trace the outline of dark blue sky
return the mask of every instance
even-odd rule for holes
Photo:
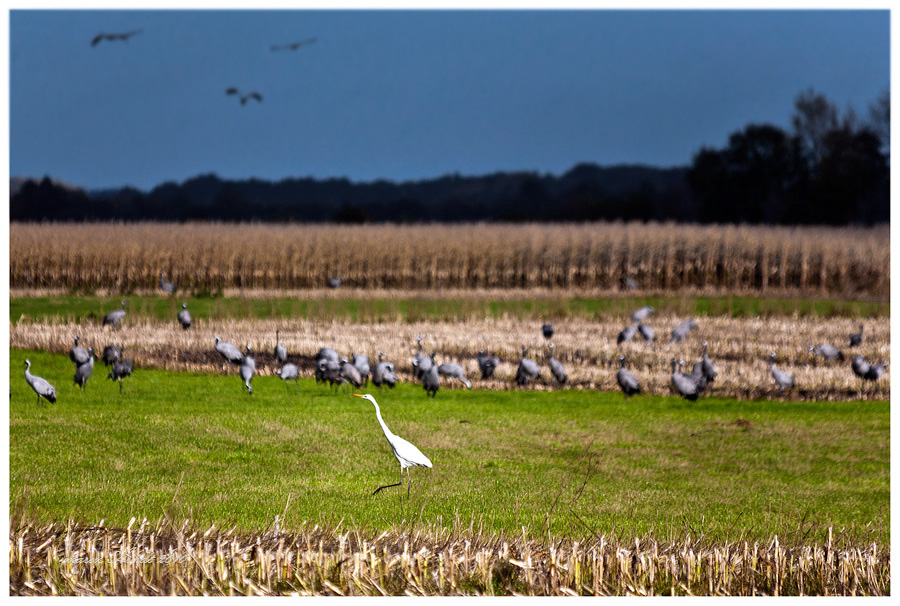
[[[428,178],[455,172],[468,175],[504,170],[530,170],[560,174],[579,162],[687,165],[700,146],[724,146],[730,133],[752,122],[767,122],[788,128],[795,96],[812,87],[843,109],[851,105],[862,115],[889,83],[889,11],[15,11],[10,12],[10,174],[52,177],[90,188],[130,184],[143,189],[213,171],[223,178],[347,177],[353,180]],[[243,105],[223,93],[228,86],[260,91],[265,101]],[[89,43],[98,32],[120,32],[143,29],[127,42]],[[270,52],[270,46],[314,37],[318,42],[294,51]]]

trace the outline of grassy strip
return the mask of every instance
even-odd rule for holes
[[[806,317],[829,318],[835,317],[856,318],[890,317],[890,302],[825,299],[767,298],[744,296],[660,296],[587,299],[566,297],[525,300],[402,298],[345,299],[333,298],[316,300],[288,298],[259,299],[214,297],[180,298],[149,296],[129,296],[127,312],[134,317],[148,317],[160,320],[170,320],[178,313],[182,301],[187,301],[193,317],[220,320],[254,318],[286,318],[362,322],[405,321],[449,321],[476,318],[537,318],[555,320],[570,318],[601,318],[626,315],[645,305],[653,305],[659,313],[674,313],[682,316],[691,315],[742,317],[796,315]],[[24,316],[37,321],[58,317],[78,322],[89,320],[99,321],[108,312],[119,308],[121,297],[71,296],[10,298],[10,321],[17,322]]]
[[[506,392],[442,390],[435,400],[427,400],[420,386],[406,384],[382,394],[372,387],[390,429],[416,444],[434,463],[434,470],[414,469],[411,500],[397,487],[372,496],[373,488],[397,481],[399,470],[368,403],[304,379],[291,395],[276,377],[256,377],[252,397],[242,392],[238,377],[136,369],[121,395],[99,366],[83,395],[72,384],[73,367],[65,356],[10,350],[10,507],[16,516],[40,522],[71,519],[125,526],[131,517],[191,519],[193,523],[250,529],[268,527],[278,513],[289,528],[308,520],[388,529],[405,519],[446,528],[456,517],[476,519],[490,531],[578,536],[609,532],[677,539],[687,533],[718,539],[824,536],[829,525],[859,534],[859,540],[885,542],[889,537],[889,404],[885,402],[748,402],[711,398],[692,403],[667,397],[638,397],[625,402],[620,394],[597,392]],[[58,403],[39,406],[22,376],[26,356],[33,362],[32,371],[57,385]]]

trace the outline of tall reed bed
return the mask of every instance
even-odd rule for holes
[[[191,223],[83,224],[12,224],[10,228],[10,286],[16,288],[110,289],[125,292],[156,287],[161,272],[187,290],[321,288],[329,276],[341,277],[351,287],[396,289],[493,288],[618,288],[625,277],[633,278],[642,290],[668,291],[688,288],[729,291],[755,290],[764,292],[797,291],[837,294],[886,296],[889,292],[889,228],[803,228],[622,223],[558,224],[373,225],[365,226]]]
[[[155,525],[134,520],[124,529],[53,524],[46,526],[27,525],[10,531],[10,593],[30,595],[411,595],[890,595],[890,555],[885,545],[869,544],[839,546],[830,528],[826,541],[786,545],[776,536],[764,544],[741,541],[718,544],[689,536],[671,541],[639,536],[627,541],[596,534],[577,540],[484,534],[474,529],[397,529],[380,533],[315,526],[288,533],[279,529],[277,519],[272,529],[257,534],[211,528],[203,531],[161,522]]]

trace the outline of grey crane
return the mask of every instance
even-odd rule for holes
[[[527,352],[526,346],[521,346],[521,356],[515,379],[517,384],[521,386],[528,384],[529,380],[540,377],[540,369],[538,365],[535,361],[525,357]]]
[[[77,366],[85,363],[88,361],[89,357],[88,351],[78,345],[80,338],[77,334],[74,338],[75,345],[69,350],[69,356],[71,361]]]
[[[327,286],[332,289],[337,289],[342,285],[343,281],[342,277],[328,277],[326,281]]]
[[[280,342],[280,331],[276,329],[276,344],[274,350],[274,356],[277,361],[283,365],[287,362],[287,354],[286,349]]]
[[[844,360],[844,354],[835,347],[829,344],[822,344],[817,346],[809,346],[808,350],[815,355],[820,355],[827,361]]]
[[[226,362],[237,365],[242,363],[244,357],[240,350],[234,345],[230,343],[221,341],[219,335],[215,335],[215,350],[224,358]]]
[[[683,360],[677,360],[673,358],[671,362],[671,367],[672,371],[671,378],[671,384],[674,390],[685,399],[693,401],[697,400],[700,391],[696,382],[692,377],[679,372],[684,363]]]
[[[701,393],[706,390],[708,383],[707,377],[703,374],[703,363],[701,359],[693,364],[691,373],[687,376],[693,379],[697,385],[699,393]]]
[[[713,382],[717,376],[717,370],[714,364],[708,354],[708,344],[705,340],[701,343],[702,349],[701,359],[702,365],[702,373],[707,382]]]
[[[183,329],[186,330],[190,328],[192,324],[192,317],[187,307],[186,302],[183,302],[181,311],[178,314],[177,319]]]
[[[645,306],[640,308],[632,313],[630,318],[633,323],[640,323],[651,315],[655,313],[655,309],[651,306]]]
[[[450,362],[452,363],[444,363],[438,366],[437,369],[438,374],[455,380],[459,380],[467,389],[471,389],[472,383],[466,379],[464,370],[460,364]]]
[[[849,336],[850,343],[849,344],[850,347],[856,347],[862,344],[863,338],[863,324],[859,324],[859,333],[854,333]]]
[[[127,42],[129,38],[143,31],[142,29],[138,29],[127,32],[119,33],[99,33],[91,40],[91,46],[94,47],[102,41],[104,40],[111,41],[123,41]]]
[[[287,50],[294,51],[303,46],[309,45],[315,43],[318,39],[315,37],[287,44],[279,45],[275,45],[271,46],[271,51],[275,52],[283,50]]]
[[[620,285],[623,290],[638,290],[639,286],[638,282],[633,278],[626,275],[622,277],[620,281]]]
[[[347,358],[343,358],[341,361],[340,371],[340,375],[343,380],[348,382],[357,387],[362,386],[363,380],[359,371],[353,364],[349,362]]]
[[[637,327],[637,331],[648,343],[652,343],[655,338],[655,332],[653,328],[646,324],[640,323]]]
[[[93,373],[94,363],[93,348],[89,346],[88,351],[89,356],[88,361],[77,366],[74,377],[75,384],[80,386],[84,393],[86,383]]]
[[[496,356],[489,356],[485,354],[484,350],[480,350],[477,359],[482,378],[484,380],[491,378],[500,361]]]
[[[697,328],[697,325],[693,319],[687,319],[674,328],[670,336],[669,344],[670,344],[684,340],[691,331]]]
[[[120,360],[124,354],[124,347],[119,347],[113,344],[105,346],[105,347],[102,353],[102,359],[105,365],[109,366],[114,364]]]
[[[112,311],[105,315],[102,325],[111,325],[115,328],[118,328],[120,323],[126,314],[125,310],[126,304],[126,300],[121,300],[121,309]]]
[[[626,400],[633,395],[641,393],[641,389],[638,381],[634,374],[625,368],[626,358],[624,355],[619,355],[618,358],[620,365],[620,367],[617,373],[617,382],[624,394]]]
[[[851,368],[853,372],[857,377],[865,379],[869,371],[870,366],[864,359],[861,355],[855,355],[851,361]]]
[[[351,353],[351,362],[358,372],[364,384],[368,383],[371,373],[371,369],[369,359],[367,355]]]
[[[322,359],[330,360],[334,362],[340,362],[340,357],[337,351],[331,348],[327,347],[323,347],[318,351],[316,356],[317,360],[324,360]]]
[[[117,380],[119,385],[120,393],[122,393],[123,385],[122,381],[126,377],[131,375],[133,371],[133,364],[131,358],[126,358],[126,359],[118,361],[113,365],[112,369],[107,378]]]
[[[554,328],[552,324],[548,322],[543,324],[541,329],[543,335],[547,340],[551,339],[554,333]]]
[[[383,352],[378,352],[378,360],[372,373],[372,381],[376,386],[380,388],[385,384],[392,388],[396,385],[396,376],[393,364],[383,361]]]
[[[164,278],[164,274],[162,271],[160,272],[159,285],[160,289],[169,294],[174,294],[177,288],[174,282],[168,280]]]
[[[341,364],[337,361],[326,358],[322,358],[318,360],[315,375],[317,383],[322,383],[327,382],[332,386],[342,383],[344,379],[341,375]]]
[[[432,352],[430,362],[431,364],[428,369],[424,374],[422,378],[424,388],[426,392],[427,396],[434,398],[440,387],[440,382],[437,365],[434,362],[434,355]]]
[[[243,107],[249,99],[253,99],[259,102],[263,102],[263,98],[261,94],[255,91],[246,94],[242,94],[238,88],[234,87],[229,87],[225,92],[226,95],[234,95],[239,97],[240,102]]]
[[[776,354],[772,351],[769,355],[769,371],[779,389],[790,388],[794,387],[795,382],[793,376],[776,368],[775,365]]]
[[[620,344],[625,341],[631,341],[635,336],[638,328],[634,325],[627,325],[619,334],[617,338],[617,344]]]
[[[295,383],[295,391],[297,390],[299,382],[299,371],[297,366],[291,363],[283,364],[282,368],[274,372],[284,381],[286,389],[288,389],[288,381],[293,380]]]
[[[255,361],[253,357],[251,357],[252,350],[250,344],[246,344],[246,354],[243,358],[240,369],[240,376],[244,384],[248,391],[248,395],[252,394],[253,390],[250,383],[255,373]]]
[[[548,357],[548,364],[550,368],[552,376],[561,384],[565,384],[567,381],[567,374],[565,368],[562,363],[557,360],[553,355],[553,351],[554,347],[553,343],[549,343],[548,348],[549,352]]]
[[[864,378],[870,381],[877,381],[882,375],[888,363],[882,361],[877,364],[870,364],[868,369]]]
[[[39,405],[42,398],[52,403],[56,402],[57,397],[55,388],[46,380],[42,377],[30,374],[30,370],[31,362],[27,358],[25,361],[25,380],[37,395],[37,402]]]
[[[421,379],[430,369],[432,365],[432,360],[422,352],[422,336],[416,336],[417,347],[417,351],[413,359],[413,374],[416,379]]]

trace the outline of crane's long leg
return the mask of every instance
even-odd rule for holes
[[[376,489],[372,494],[373,495],[377,494],[377,493],[386,488],[398,486],[402,486],[402,477],[403,469],[401,466],[400,475],[400,482],[383,486],[382,486]]]
[[[122,393],[123,387],[122,379],[119,379],[119,384],[120,394]]]

